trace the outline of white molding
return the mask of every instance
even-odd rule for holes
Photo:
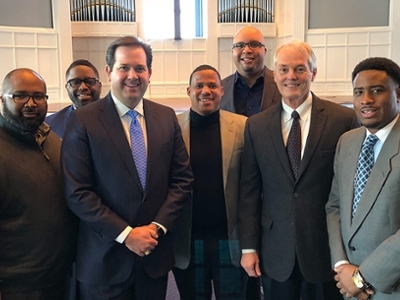
[[[116,37],[128,35],[133,35],[137,36],[137,22],[110,22],[112,21],[102,22],[98,21],[94,22],[80,22],[71,22],[71,26],[72,36],[75,37]]]

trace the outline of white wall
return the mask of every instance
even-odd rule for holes
[[[104,74],[105,52],[108,44],[118,36],[129,34],[143,36],[141,14],[143,0],[136,0],[137,22],[133,24],[121,23],[71,23],[69,17],[69,1],[52,0],[55,29],[8,27],[0,27],[0,78],[13,69],[19,67],[29,67],[39,72],[47,82],[50,98],[50,107],[57,109],[70,103],[64,87],[64,72],[73,59],[86,58],[92,61],[99,69],[103,86],[103,95],[108,91],[109,85]],[[318,68],[317,79],[312,88],[319,96],[331,96],[349,98],[351,94],[350,72],[356,63],[369,56],[387,56],[400,64],[400,0],[391,0],[389,26],[364,28],[316,29],[308,30],[308,0],[276,0],[276,22],[272,24],[257,24],[265,35],[265,43],[269,51],[266,60],[266,65],[273,67],[272,52],[277,45],[293,38],[297,38],[309,42],[316,52]],[[148,92],[146,96],[153,99],[186,98],[187,81],[192,70],[200,64],[206,63],[217,67],[224,78],[234,71],[230,50],[233,34],[242,26],[248,24],[217,24],[217,0],[205,1],[207,15],[205,34],[207,38],[179,41],[169,40],[151,41],[154,53],[153,72]]]

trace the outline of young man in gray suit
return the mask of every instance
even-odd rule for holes
[[[332,262],[337,273],[335,277],[340,292],[349,298],[381,300],[392,299],[400,299],[400,157],[400,123],[399,119],[400,85],[400,66],[386,58],[375,57],[366,59],[358,64],[352,73],[354,109],[363,127],[351,131],[343,135],[339,140],[336,152],[334,168],[335,173],[331,193],[326,207]],[[368,148],[367,146],[370,140],[374,141]]]
[[[178,119],[187,150],[190,154],[194,177],[191,251],[192,255],[189,267],[185,270],[173,269],[180,295],[182,300],[205,299],[211,299],[212,287],[217,299],[245,300],[245,287],[248,276],[240,266],[240,252],[237,231],[237,210],[239,191],[240,170],[244,139],[244,130],[246,117],[229,112],[220,109],[220,101],[224,91],[218,71],[209,65],[201,65],[192,72],[187,90],[188,95],[191,100],[191,109],[179,115]]]
[[[243,252],[241,264],[250,276],[262,276],[262,284],[269,292],[268,299],[291,300],[313,300],[341,299],[341,295],[336,289],[331,268],[325,210],[332,181],[334,153],[337,141],[343,133],[357,126],[358,122],[352,109],[319,98],[310,91],[311,83],[317,74],[316,59],[311,47],[306,43],[298,41],[292,41],[277,48],[275,54],[275,80],[282,96],[281,102],[265,111],[250,117],[246,123],[244,155],[241,179],[241,191],[238,211],[240,244]]]

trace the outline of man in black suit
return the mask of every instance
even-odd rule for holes
[[[225,93],[221,100],[221,109],[237,113],[248,117],[263,110],[280,101],[281,97],[273,77],[273,72],[264,65],[264,60],[267,50],[264,44],[264,38],[262,33],[254,27],[248,26],[239,30],[235,35],[233,39],[232,56],[236,69],[235,73],[223,79],[222,83]]]
[[[79,298],[84,300],[89,299],[165,299],[167,283],[167,273],[175,264],[188,263],[189,252],[179,256],[180,261],[175,261],[173,250],[177,221],[190,198],[192,177],[189,161],[175,113],[171,108],[160,105],[143,98],[151,76],[152,53],[151,46],[132,36],[126,36],[112,42],[106,52],[106,72],[111,85],[111,92],[104,98],[73,112],[69,118],[62,146],[62,161],[68,205],[80,219],[77,259],[77,274]],[[143,146],[138,157],[135,149],[139,145]],[[177,241],[189,239],[184,237]]]
[[[236,72],[222,80],[222,84],[224,89],[224,94],[221,100],[221,109],[243,115],[248,117],[267,109],[272,105],[281,101],[281,96],[274,80],[273,72],[263,64],[267,50],[264,44],[264,36],[256,27],[246,26],[237,31],[233,39],[232,54],[233,62],[236,68]],[[247,299],[255,300],[260,299],[260,284],[259,279],[253,278],[249,278],[247,284],[247,291],[246,293]]]
[[[39,74],[29,69],[16,69],[7,74],[2,84],[0,124],[0,287],[0,300],[42,300],[67,299],[68,277],[70,267],[74,258],[76,234],[74,230],[74,217],[66,205],[63,190],[60,161],[61,140],[44,121],[47,110],[46,84]]]
[[[45,121],[60,138],[63,138],[65,129],[69,116],[74,109],[78,108],[91,103],[99,99],[100,97],[102,85],[99,79],[99,73],[96,67],[92,63],[85,59],[78,59],[71,64],[66,71],[66,81],[65,88],[67,89],[68,95],[73,104],[65,107],[59,111],[46,117]]]
[[[315,55],[308,44],[298,41],[292,41],[277,48],[275,55],[275,80],[282,96],[282,101],[267,110],[249,118],[246,125],[244,155],[241,182],[241,191],[238,214],[239,222],[239,238],[242,251],[241,264],[250,276],[262,276],[262,284],[269,292],[270,299],[289,300],[311,300],[342,299],[336,288],[331,268],[325,210],[332,181],[335,146],[341,134],[357,126],[358,122],[353,110],[319,98],[310,91],[310,86],[317,72]],[[293,138],[294,128],[298,128],[296,138]],[[297,151],[286,151],[292,147]]]

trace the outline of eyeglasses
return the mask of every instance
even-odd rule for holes
[[[78,87],[84,82],[86,86],[90,87],[95,85],[100,80],[97,78],[93,78],[87,77],[83,79],[78,78],[74,78],[67,81],[67,85],[68,83],[72,88]]]
[[[242,42],[236,43],[232,45],[232,49],[238,50],[242,50],[243,49],[247,46],[251,49],[256,50],[254,49],[258,49],[262,47],[265,47],[265,45],[260,42],[254,41],[252,42],[246,43]]]
[[[13,94],[3,94],[3,96],[10,97],[12,98],[14,102],[20,104],[24,104],[28,102],[31,97],[35,103],[43,103],[47,101],[49,96],[42,93],[36,93],[32,94],[24,93],[15,93]]]

